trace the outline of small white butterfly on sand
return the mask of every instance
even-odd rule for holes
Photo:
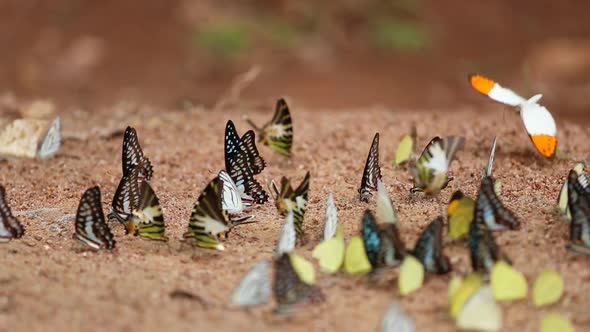
[[[60,119],[58,115],[51,123],[43,139],[40,144],[39,148],[37,152],[37,156],[41,159],[46,159],[56,155],[61,145],[61,128]]]
[[[261,305],[267,303],[270,299],[272,290],[271,289],[271,281],[269,275],[270,274],[268,262],[262,261],[258,263],[250,270],[246,274],[241,280],[239,284],[233,292],[231,299],[231,303],[236,306],[247,307]]]
[[[223,170],[219,172],[218,177],[222,180],[223,184],[222,197],[222,206],[224,210],[231,214],[238,214],[242,212],[247,205],[243,201],[240,192],[234,182],[226,171]]]
[[[398,218],[394,207],[392,202],[382,181],[378,179],[377,209],[377,216],[381,222],[393,224],[398,224]]]
[[[406,315],[400,306],[396,303],[391,303],[388,308],[384,315],[380,325],[379,332],[415,332],[414,322]]]
[[[331,192],[328,197],[327,204],[325,220],[324,231],[324,241],[328,241],[330,239],[336,234],[338,218],[337,213],[337,209],[334,202],[333,194]]]
[[[276,250],[276,256],[279,257],[284,253],[288,253],[294,250],[296,241],[296,234],[294,224],[294,220],[293,211],[290,209],[287,215],[279,241]]]

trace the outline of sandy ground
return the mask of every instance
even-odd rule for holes
[[[395,268],[391,273],[390,282],[371,288],[364,278],[319,274],[318,282],[328,300],[289,319],[274,317],[271,304],[247,312],[228,308],[229,295],[244,273],[260,260],[271,259],[282,223],[272,202],[253,210],[258,223],[234,229],[223,253],[198,251],[180,244],[179,239],[186,228],[191,208],[203,187],[223,166],[223,133],[226,119],[234,119],[240,134],[249,128],[240,116],[247,114],[261,124],[273,114],[259,111],[221,112],[148,110],[141,114],[63,114],[64,132],[67,138],[58,157],[47,161],[13,160],[0,162],[0,181],[7,189],[9,203],[27,228],[24,238],[0,246],[0,330],[20,331],[49,330],[71,331],[174,330],[258,331],[285,330],[346,331],[373,331],[390,301],[398,301],[415,322],[419,331],[451,331],[455,329],[447,314],[447,286],[452,274],[464,275],[471,270],[465,242],[449,244],[445,247],[455,270],[447,276],[428,276],[424,288],[405,298],[398,296]],[[305,111],[293,107],[295,142],[292,163],[262,147],[258,147],[269,164],[258,178],[263,186],[285,174],[298,183],[306,171],[311,170],[312,180],[304,227],[312,241],[296,251],[311,259],[311,251],[322,231],[327,193],[333,192],[347,239],[358,232],[363,209],[375,207],[374,199],[368,204],[359,202],[357,192],[368,149],[375,131],[381,132],[381,163],[385,183],[399,212],[405,244],[412,247],[421,230],[443,210],[452,192],[458,188],[474,196],[494,133],[500,136],[494,171],[496,178],[503,180],[503,201],[524,222],[521,231],[498,234],[498,242],[531,284],[538,273],[547,268],[557,269],[565,278],[566,290],[561,302],[547,309],[533,309],[530,299],[502,305],[505,331],[537,331],[543,313],[557,310],[572,319],[579,331],[590,328],[589,298],[590,274],[588,258],[573,256],[564,249],[569,229],[553,211],[558,191],[573,161],[588,158],[590,131],[576,124],[559,122],[559,147],[566,157],[550,161],[542,160],[533,150],[517,116],[491,105],[489,109],[411,112],[407,110]],[[124,236],[120,225],[113,225],[118,243],[114,252],[79,252],[74,250],[73,219],[82,191],[96,184],[102,188],[104,208],[107,212],[120,175],[121,135],[109,137],[105,128],[116,126],[121,132],[128,123],[137,128],[145,154],[151,159],[155,171],[152,184],[161,201],[171,242],[167,245]],[[392,166],[393,153],[401,135],[409,131],[412,121],[417,123],[420,150],[433,135],[466,135],[467,145],[451,168],[456,180],[436,199],[409,194],[410,183],[407,169]],[[189,292],[203,298],[204,302],[170,297],[175,289]]]

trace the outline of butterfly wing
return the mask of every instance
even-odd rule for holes
[[[372,144],[368,154],[364,170],[360,188],[359,189],[360,201],[368,202],[372,190],[377,190],[377,181],[382,178],[381,173],[379,162],[379,133],[376,133],[372,142]]]
[[[122,176],[112,201],[111,207],[111,212],[109,216],[110,219],[114,218],[126,227],[127,234],[129,231],[127,222],[132,214],[132,212],[138,208],[141,192],[140,194],[141,183],[139,179],[139,174],[143,172],[143,162],[142,164],[134,166],[128,173]]]
[[[468,77],[469,82],[474,89],[479,92],[498,102],[515,107],[523,104],[526,100],[511,90],[503,87],[499,84],[491,79],[479,74],[470,74]]]
[[[279,153],[287,156],[291,156],[291,151],[293,136],[292,120],[289,109],[284,99],[281,98],[277,101],[275,113],[270,123],[269,123],[263,128],[261,140],[273,150]]]
[[[399,305],[395,303],[391,303],[387,309],[381,321],[380,325],[379,332],[413,332],[416,330],[413,322],[410,317],[408,317]]]
[[[223,245],[219,243],[217,236],[218,234],[229,230],[229,222],[227,212],[222,209],[221,197],[223,183],[217,176],[208,184],[199,197],[193,208],[189,222],[189,227],[188,232],[184,234],[184,238],[193,237],[196,245],[204,248],[208,248],[222,250],[224,249]]]
[[[398,222],[398,218],[394,207],[392,202],[382,181],[378,180],[377,210],[377,216],[379,220],[386,223],[397,224]]]
[[[494,181],[492,177],[486,176],[482,178],[479,192],[476,204],[476,210],[480,211],[487,226],[492,231],[498,231],[508,229],[518,229],[520,226],[520,222],[509,209],[505,207],[498,197],[494,189]]]
[[[293,251],[295,247],[296,241],[296,233],[294,223],[294,218],[293,211],[288,211],[281,234],[276,250],[276,255],[277,257],[283,254],[283,253],[287,253]]]
[[[557,206],[558,210],[562,213],[567,221],[571,221],[571,215],[568,204],[568,181],[567,177],[563,184],[558,197],[557,202]],[[573,169],[578,175],[578,180],[583,180],[587,178],[584,176],[580,177],[584,172],[585,164],[581,162],[580,163],[576,163]],[[585,187],[588,192],[590,192],[590,187],[586,183]]]
[[[272,291],[271,286],[271,282],[269,277],[270,267],[266,261],[262,261],[255,265],[242,279],[232,294],[231,301],[233,305],[244,307],[250,307],[260,305],[267,303],[270,299]]]
[[[238,214],[242,212],[244,208],[244,206],[239,189],[237,187],[227,172],[223,170],[219,172],[218,177],[222,180],[223,184],[222,201],[222,205],[223,209],[227,211],[231,214]]]
[[[391,267],[399,265],[402,261],[406,254],[406,250],[405,245],[400,236],[399,231],[396,225],[390,223],[385,225],[385,227],[380,232],[381,245],[380,245],[378,257],[378,266],[386,266]]]
[[[140,164],[144,164],[138,177],[147,181],[151,180],[153,173],[153,169],[148,158],[145,157],[141,148],[136,130],[128,125],[125,131],[123,140],[122,155],[122,161],[123,175],[127,175],[136,167]]]
[[[314,286],[306,283],[300,278],[292,264],[292,261],[289,253],[284,253],[275,260],[275,275],[273,289],[274,295],[278,306],[277,310],[280,312],[288,311],[293,305],[301,304],[316,303],[323,301],[324,297],[320,290]]]
[[[367,257],[373,268],[377,267],[378,261],[379,252],[381,245],[381,241],[380,232],[377,224],[373,215],[370,210],[365,210],[362,221],[362,234],[365,250]]]
[[[21,238],[24,234],[25,230],[24,228],[17,218],[14,217],[7,202],[5,188],[0,184],[0,242],[5,242],[9,241],[14,238]]]
[[[520,106],[520,114],[525,128],[534,146],[538,152],[546,158],[550,158],[555,155],[557,143],[556,132],[556,124],[554,119],[546,107],[540,105],[535,101],[540,98],[538,94],[527,101]]]
[[[457,240],[467,236],[469,230],[469,226],[472,222],[474,217],[475,202],[472,198],[464,196],[464,194],[460,191],[456,191],[452,196],[447,208],[448,232],[450,239]]]
[[[491,176],[492,174],[493,163],[495,156],[495,152],[497,140],[497,136],[495,136],[493,140],[492,147],[491,146],[488,162],[484,171],[484,176]]]
[[[337,228],[338,222],[337,209],[334,202],[333,194],[331,192],[328,197],[326,211],[324,227],[324,241],[329,240],[335,236]]]
[[[136,231],[132,230],[131,231],[134,235],[151,240],[168,241],[168,237],[165,236],[165,225],[162,208],[161,208],[159,200],[154,191],[148,182],[144,182],[141,188],[141,197],[137,209],[133,211],[131,226],[128,228],[136,227]]]
[[[451,271],[450,263],[447,257],[443,255],[442,242],[442,237],[443,219],[439,216],[426,227],[416,243],[413,254],[424,266],[427,271],[443,274]]]
[[[509,262],[510,260],[500,252],[499,248],[491,232],[486,225],[484,218],[484,214],[483,210],[476,210],[474,221],[469,225],[468,244],[470,251],[470,256],[473,270],[482,273],[487,274],[492,268],[496,261],[503,259]]]
[[[240,192],[244,193],[247,197],[251,197],[257,204],[263,204],[268,201],[268,195],[262,187],[254,178],[254,176],[247,164],[247,157],[243,151],[237,150],[235,157],[229,164],[230,165],[227,171]],[[244,198],[243,194],[242,198]]]
[[[61,131],[60,118],[56,117],[52,122],[49,127],[45,136],[39,147],[37,154],[40,159],[46,159],[56,155],[61,145]]]
[[[78,208],[75,221],[75,229],[74,238],[89,246],[94,249],[98,250],[102,248],[109,249],[113,249],[116,244],[114,237],[105,221],[104,215],[102,210],[101,201],[101,195],[99,187],[95,186],[86,190],[81,199]]]
[[[240,140],[240,149],[246,154],[249,167],[252,171],[253,175],[260,174],[265,167],[266,167],[266,163],[259,153],[257,149],[256,144],[255,134],[253,130],[249,130],[244,134]]]
[[[571,170],[568,176],[568,194],[569,208],[571,213],[570,234],[570,238],[572,249],[581,248],[588,251],[590,247],[590,196],[586,192],[583,184],[580,184],[579,177],[584,175],[578,175],[575,170]]]

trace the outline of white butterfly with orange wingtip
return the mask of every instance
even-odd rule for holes
[[[555,154],[557,144],[556,131],[556,124],[550,112],[543,106],[538,103],[543,94],[538,94],[528,99],[523,98],[511,90],[503,87],[496,82],[484,76],[477,74],[470,74],[468,78],[472,87],[479,92],[498,102],[518,108],[525,128],[533,144],[539,153],[548,158],[553,157]]]

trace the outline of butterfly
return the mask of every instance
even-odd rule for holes
[[[559,194],[557,201],[557,207],[559,211],[564,217],[568,222],[571,221],[571,214],[569,206],[568,193],[568,183],[567,179],[566,179]],[[573,169],[578,175],[578,180],[583,187],[585,192],[590,193],[590,187],[588,184],[586,176],[584,174],[585,164],[581,162],[574,165]]]
[[[474,222],[469,225],[468,242],[472,267],[475,272],[486,274],[489,272],[497,261],[502,260],[510,263],[510,259],[501,252],[491,232],[488,228],[483,218],[483,211],[479,210],[479,211],[476,210]]]
[[[479,92],[498,102],[514,107],[518,109],[525,128],[534,146],[539,153],[545,157],[549,158],[554,157],[557,145],[556,130],[556,124],[550,112],[543,106],[538,103],[542,96],[540,93],[527,100],[517,94],[513,91],[503,87],[496,82],[482,75],[476,74],[469,74],[468,79],[472,87]]]
[[[338,220],[337,209],[334,202],[334,198],[331,192],[328,197],[326,211],[324,226],[324,242],[334,237],[336,233],[338,224]]]
[[[275,260],[275,272],[273,290],[275,299],[277,303],[277,312],[282,313],[289,312],[294,305],[299,305],[313,303],[318,303],[324,301],[324,296],[320,289],[313,285],[303,281],[295,269],[293,262],[293,253],[284,253]]]
[[[13,216],[9,206],[6,199],[6,192],[4,187],[0,184],[0,243],[7,242],[11,240],[16,238],[20,238],[24,235],[25,231],[23,226],[16,217]]]
[[[394,166],[397,165],[401,165],[405,163],[409,160],[411,156],[414,151],[414,144],[417,138],[417,132],[416,127],[414,124],[409,135],[407,134],[403,136],[401,140],[395,153],[395,158],[393,162]]]
[[[392,202],[382,181],[378,179],[378,183],[377,208],[377,216],[382,222],[394,224],[398,224],[399,222],[395,209]]]
[[[261,305],[267,303],[270,299],[272,293],[271,282],[269,275],[270,269],[268,262],[262,261],[258,263],[250,270],[246,274],[241,280],[239,284],[233,292],[231,298],[232,304],[241,307],[249,307]]]
[[[133,210],[132,215],[128,223],[128,228],[133,235],[148,239],[168,242],[168,237],[164,235],[165,231],[165,224],[162,209],[159,200],[154,191],[147,181],[142,183],[141,192],[139,203],[137,209]]]
[[[303,231],[302,227],[308,196],[310,176],[310,172],[308,171],[299,186],[294,191],[288,179],[284,175],[281,179],[281,188],[280,192],[273,181],[272,186],[275,193],[275,204],[279,213],[285,216],[289,211],[293,211],[294,216],[295,228],[298,235],[302,235]]]
[[[73,238],[78,240],[83,243],[96,250],[103,249],[111,249],[115,248],[116,242],[105,220],[101,204],[101,195],[99,187],[95,186],[87,189],[81,198],[77,211],[75,221],[75,231]]]
[[[426,147],[419,158],[416,162],[411,163],[410,168],[410,172],[413,178],[414,185],[411,191],[412,193],[422,191],[428,194],[435,194],[444,189],[453,178],[447,176],[448,169],[453,159],[456,152],[464,146],[465,139],[462,137],[453,137],[441,138],[437,136],[432,139]]]
[[[443,225],[443,218],[439,216],[426,227],[417,241],[414,249],[412,253],[423,264],[425,269],[428,271],[440,274],[444,274],[450,272],[452,268],[449,259],[443,253],[442,239]]]
[[[395,266],[399,264],[405,255],[405,247],[399,235],[399,232],[395,224],[386,224],[381,230],[370,210],[365,210],[362,221],[361,230],[366,255],[373,269],[385,266]]]
[[[145,179],[140,181],[140,174],[147,172],[144,165],[144,161],[139,164],[134,166],[130,166],[131,168],[127,173],[122,176],[112,201],[111,208],[111,212],[108,216],[108,220],[116,220],[123,224],[125,227],[126,234],[129,234],[128,221],[132,214],[132,212],[138,208],[140,202],[141,194],[140,189],[145,181]]]
[[[256,146],[255,133],[251,130],[248,131],[240,138],[237,133],[234,123],[230,119],[226,124],[224,145],[225,151],[225,162],[226,170],[231,174],[232,160],[237,159],[240,150],[246,155],[246,167],[248,167],[253,175],[260,174],[266,166],[266,163],[259,153]]]
[[[275,151],[286,156],[291,156],[291,151],[293,136],[292,120],[289,109],[285,100],[282,98],[277,101],[274,115],[271,121],[263,126],[262,128],[258,128],[252,121],[247,120],[250,125],[258,132],[260,137],[259,141],[268,146]]]
[[[484,176],[482,179],[475,207],[475,218],[477,219],[479,214],[481,220],[484,222],[491,231],[499,231],[509,229],[518,229],[520,226],[520,222],[509,209],[504,206],[498,197],[495,190],[494,181],[491,176]]]
[[[456,240],[466,237],[469,230],[469,226],[474,219],[475,201],[471,198],[465,195],[459,190],[454,192],[447,206],[448,234],[451,239]]]
[[[578,175],[575,170],[571,170],[568,175],[568,205],[571,213],[570,232],[570,242],[567,247],[572,251],[584,254],[590,255],[590,194],[587,193],[586,188],[583,183],[586,182],[584,174]],[[580,177],[584,178],[580,181]]]
[[[312,257],[317,259],[322,270],[329,273],[334,273],[338,271],[344,262],[345,258],[345,244],[343,232],[341,225],[337,225],[335,234],[331,237],[319,243],[312,251]]]
[[[360,188],[358,190],[360,196],[360,200],[367,203],[369,199],[372,195],[371,190],[377,190],[377,181],[382,178],[381,172],[379,164],[379,133],[376,133],[372,142],[366,162],[363,174]]]
[[[148,158],[144,156],[143,152],[139,143],[137,132],[134,128],[128,126],[125,131],[123,140],[122,151],[122,171],[123,176],[129,175],[138,165],[142,164],[143,166],[138,175],[138,181],[147,181],[151,180],[153,173],[153,168]]]
[[[402,309],[399,304],[395,303],[391,303],[388,307],[381,321],[380,326],[378,330],[380,332],[415,332],[415,327],[413,322]]]
[[[242,213],[245,208],[250,206],[254,201],[253,199],[247,201],[242,198],[242,194],[239,190],[235,184],[232,179],[226,171],[223,170],[219,172],[218,177],[222,180],[223,184],[222,199],[222,207],[230,214],[238,214]]]
[[[222,251],[226,248],[219,242],[218,235],[221,233],[226,232],[230,229],[228,216],[227,212],[222,209],[221,196],[223,183],[219,177],[215,177],[205,188],[197,200],[194,206],[190,217],[188,231],[183,234],[184,239],[194,239],[194,244],[202,248],[215,249]]]
[[[295,247],[296,241],[296,233],[294,223],[294,218],[293,211],[289,210],[287,214],[275,253],[277,257],[282,255],[284,253],[288,253],[293,251]]]
[[[493,140],[489,155],[488,162],[485,169],[484,170],[484,175],[482,176],[492,176],[493,164],[495,157],[495,151],[497,143],[497,136],[495,136]]]
[[[41,143],[37,152],[37,156],[41,159],[46,159],[51,157],[55,155],[58,151],[61,145],[61,131],[60,118],[56,117],[51,123]]]
[[[463,305],[457,315],[456,322],[459,328],[463,330],[492,331],[500,331],[502,328],[502,311],[500,306],[496,303],[490,286],[486,285],[478,288],[465,300]]]

